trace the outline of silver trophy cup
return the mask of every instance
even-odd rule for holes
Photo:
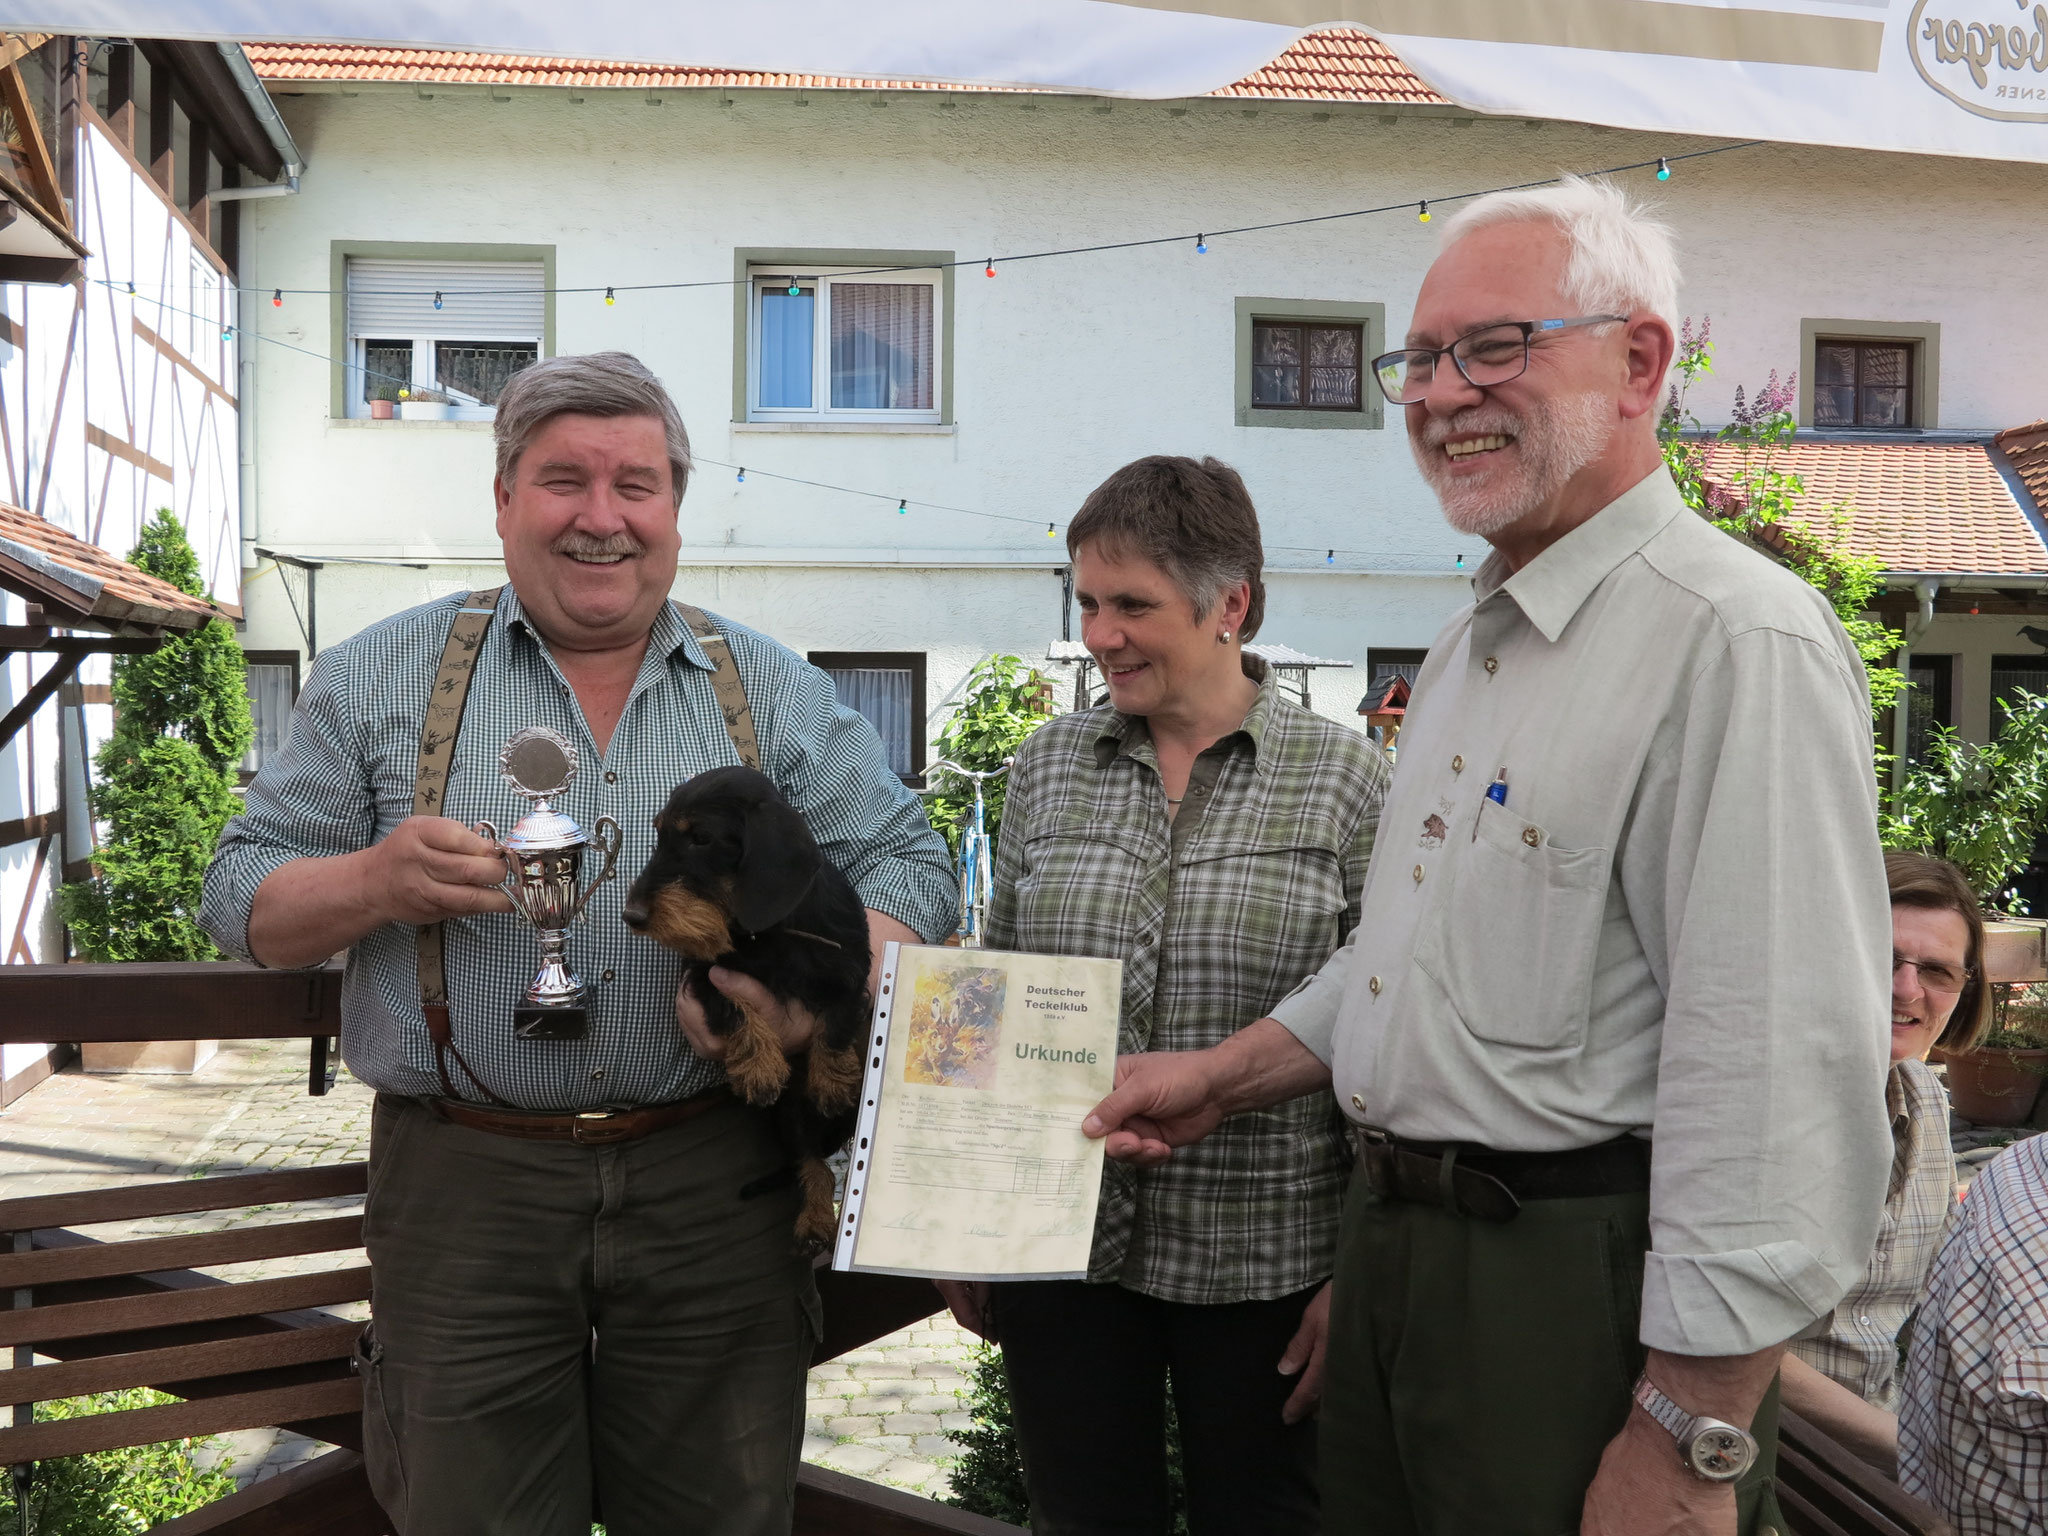
[[[559,1040],[581,1039],[587,1032],[586,987],[569,967],[565,953],[567,931],[598,886],[611,878],[622,843],[622,828],[611,816],[599,816],[592,839],[571,818],[549,807],[548,798],[562,793],[574,779],[579,765],[573,745],[559,734],[536,726],[515,732],[499,754],[501,775],[534,805],[505,836],[489,821],[478,822],[477,831],[496,844],[509,869],[504,888],[519,915],[538,933],[541,950],[541,967],[514,1010],[515,1034],[521,1038]],[[583,850],[594,845],[604,853],[604,865],[589,886],[578,889]]]

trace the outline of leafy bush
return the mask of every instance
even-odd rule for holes
[[[213,959],[219,952],[196,923],[203,876],[222,827],[234,810],[234,768],[253,737],[242,651],[225,621],[213,620],[188,634],[174,635],[154,652],[113,662],[114,733],[96,754],[91,810],[109,831],[94,860],[95,878],[63,887],[58,910],[86,958],[108,961]],[[204,596],[196,554],[175,518],[166,509],[148,523],[129,562],[194,596]]]
[[[976,1347],[970,1370],[969,1408],[975,1420],[972,1428],[954,1432],[951,1437],[965,1451],[950,1473],[951,1495],[946,1502],[967,1511],[1022,1526],[1029,1523],[1029,1504],[1002,1358],[999,1349],[985,1343]]]
[[[1963,740],[1952,728],[1935,726],[1924,761],[1906,774],[1892,813],[1881,816],[1881,836],[1887,848],[1931,853],[1957,864],[1986,906],[2014,910],[2018,905],[2007,884],[2026,864],[2048,818],[2048,699],[2016,689],[1994,741],[1981,746]]]
[[[993,655],[975,667],[966,680],[964,700],[938,738],[936,755],[975,771],[993,771],[1016,752],[1026,738],[1055,713],[1051,685],[1043,675],[1013,655]],[[931,820],[957,857],[961,830],[971,821],[974,797],[972,783],[939,769],[933,776],[936,792],[926,798]],[[984,786],[986,831],[993,840],[998,831],[1007,781],[1001,778]]]
[[[1001,1350],[985,1343],[977,1347],[970,1370],[969,1409],[975,1418],[973,1428],[953,1433],[952,1439],[966,1450],[950,1473],[951,1495],[945,1502],[971,1512],[1021,1526],[1029,1526],[1029,1502]],[[1172,1536],[1188,1536],[1186,1492],[1177,1416],[1170,1392],[1166,1400],[1166,1446]]]
[[[38,1462],[28,1500],[28,1520],[24,1526],[11,1479],[0,1479],[0,1532],[29,1531],[35,1536],[133,1536],[175,1516],[193,1511],[235,1492],[234,1478],[216,1470],[200,1470],[192,1455],[211,1441],[188,1439]],[[42,1422],[171,1403],[179,1399],[145,1388],[37,1404],[35,1418]]]

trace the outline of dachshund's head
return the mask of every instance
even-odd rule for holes
[[[691,959],[710,960],[733,949],[735,933],[757,934],[786,919],[809,891],[824,860],[802,819],[764,775],[743,767],[727,767],[701,774],[679,786],[656,818],[657,849],[629,893],[622,914],[627,925]]]

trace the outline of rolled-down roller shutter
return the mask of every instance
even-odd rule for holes
[[[454,340],[503,341],[542,340],[545,321],[545,269],[542,261],[457,261],[392,258],[350,258],[348,265],[348,313],[351,338],[430,336]]]

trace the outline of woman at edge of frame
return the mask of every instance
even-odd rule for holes
[[[1243,653],[1264,615],[1263,552],[1256,512],[1239,474],[1216,460],[1153,456],[1120,468],[1089,496],[1067,531],[1085,643],[1108,684],[1108,702],[1049,721],[1018,751],[999,830],[990,948],[1120,958],[1125,965],[1118,1054],[1204,1048],[1273,1013],[1353,934],[1389,769],[1364,734],[1285,700],[1261,659]],[[1320,1530],[1314,1429],[1337,1226],[1352,1159],[1343,1119],[1327,1090],[1233,1119],[1159,1169],[1106,1164],[1087,1280],[939,1284],[961,1325],[1002,1345],[1035,1532],[1042,1536],[1164,1536],[1170,1527],[1164,1415],[1169,1383],[1180,1427],[1189,1527],[1196,1536],[1312,1536]]]

